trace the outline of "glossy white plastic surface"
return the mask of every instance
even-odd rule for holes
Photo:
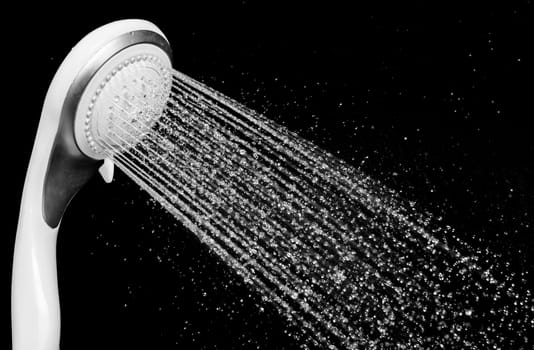
[[[114,164],[112,160],[108,158],[105,158],[103,163],[101,167],[99,168],[99,172],[103,179],[106,183],[111,183],[113,179],[114,171]]]
[[[125,20],[108,24],[90,33],[73,48],[58,70],[51,84],[45,100],[39,125],[25,181],[16,236],[13,267],[12,294],[12,334],[13,350],[59,350],[60,334],[60,317],[56,265],[56,241],[58,228],[50,228],[43,219],[43,187],[48,164],[55,136],[58,129],[61,110],[69,88],[82,68],[99,49],[118,36],[135,30],[150,30],[163,35],[159,29],[149,22],[138,20]]]

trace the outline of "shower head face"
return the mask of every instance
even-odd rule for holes
[[[75,136],[78,147],[86,155],[94,159],[101,159],[112,156],[116,152],[123,152],[128,150],[143,139],[150,131],[164,110],[170,92],[172,79],[170,58],[162,49],[155,45],[143,43],[128,47],[116,54],[103,64],[93,76],[84,90],[77,107],[75,119]]]

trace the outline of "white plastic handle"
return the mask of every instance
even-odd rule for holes
[[[31,200],[26,199],[22,205],[15,247],[12,289],[12,326],[13,350],[55,350],[59,349],[60,329],[60,311],[58,295],[56,264],[56,248],[57,228],[53,229],[46,224],[40,215],[40,210]]]
[[[63,89],[53,89],[59,80],[55,78],[47,95],[43,109],[38,130],[25,180],[15,244],[13,267],[12,292],[12,334],[13,350],[55,350],[59,349],[60,315],[57,281],[56,258],[56,242],[58,227],[52,228],[45,222],[42,209],[43,201],[43,186],[53,143],[59,124],[59,110],[61,106],[58,102]]]

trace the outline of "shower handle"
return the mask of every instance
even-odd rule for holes
[[[56,239],[59,225],[53,228],[45,222],[42,207],[43,180],[47,162],[41,159],[48,159],[44,151],[33,154],[26,178],[20,212],[16,238],[13,267],[12,294],[12,341],[14,350],[38,349],[43,350],[57,350],[59,346],[60,324],[60,311],[58,295],[56,260]]]

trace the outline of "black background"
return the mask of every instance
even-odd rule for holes
[[[261,112],[372,175],[455,228],[457,234],[476,247],[489,248],[511,262],[512,271],[532,271],[534,264],[534,198],[533,79],[534,5],[526,0],[495,5],[485,2],[465,4],[412,2],[400,5],[374,2],[374,6],[342,6],[334,2],[318,5],[239,2],[209,3],[124,3],[119,6],[96,2],[4,11],[16,23],[4,31],[8,45],[4,51],[4,106],[4,164],[5,168],[3,266],[6,297],[9,291],[11,262],[22,187],[44,97],[54,73],[72,45],[91,30],[110,21],[126,18],[144,18],[158,25],[167,36],[174,50],[174,67]],[[113,184],[106,186],[100,178],[93,179],[73,200],[64,218],[58,238],[58,264],[62,311],[62,349],[159,348],[209,349],[252,348],[293,348],[298,345],[283,319],[240,283],[238,279],[187,231],[166,214],[122,174],[118,174]],[[9,322],[9,299],[4,296],[2,320]],[[11,340],[7,336],[0,346],[8,349]]]

